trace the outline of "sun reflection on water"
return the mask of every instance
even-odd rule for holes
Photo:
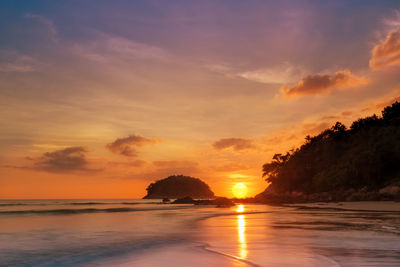
[[[239,213],[245,212],[244,211],[244,205],[241,204],[237,206],[237,210],[235,210]]]
[[[239,253],[239,257],[243,259],[247,257],[248,253],[247,246],[245,231],[246,226],[245,215],[242,214],[237,216],[238,220],[237,222],[238,224],[238,233]],[[244,210],[244,206],[242,205],[238,205],[237,210],[237,212],[243,212]]]

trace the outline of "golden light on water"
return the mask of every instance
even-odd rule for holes
[[[247,196],[248,190],[248,189],[245,183],[237,183],[233,186],[232,190],[232,194],[233,192],[234,197],[239,198],[243,198]]]
[[[244,212],[244,205],[238,205],[236,211],[240,213]]]
[[[247,257],[248,253],[246,239],[245,230],[246,224],[245,219],[245,215],[238,215],[238,222],[237,220],[238,226],[238,234],[239,252],[239,257],[243,259]],[[242,206],[244,205],[239,205]]]

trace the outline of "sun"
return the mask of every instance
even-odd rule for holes
[[[232,190],[232,194],[233,192],[234,197],[239,198],[243,198],[247,196],[248,190],[247,186],[243,183],[237,183],[233,186]]]

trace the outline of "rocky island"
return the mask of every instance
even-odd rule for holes
[[[180,198],[189,197],[196,199],[209,199],[214,197],[214,194],[206,183],[197,178],[192,177],[188,176],[178,175],[173,175],[150,184],[147,188],[147,194],[143,199],[156,199],[171,198],[176,199]]]

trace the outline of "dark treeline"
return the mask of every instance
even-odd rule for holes
[[[305,142],[300,148],[290,151],[285,154],[275,154],[272,161],[263,165],[263,175],[271,185],[266,191],[277,193],[290,192],[299,192],[303,194],[312,194],[324,192],[336,192],[349,189],[356,190],[364,189],[369,191],[376,190],[392,184],[400,182],[400,103],[396,102],[390,106],[385,107],[380,117],[375,115],[354,121],[348,130],[342,123],[338,122],[332,127],[313,137],[307,136]]]

